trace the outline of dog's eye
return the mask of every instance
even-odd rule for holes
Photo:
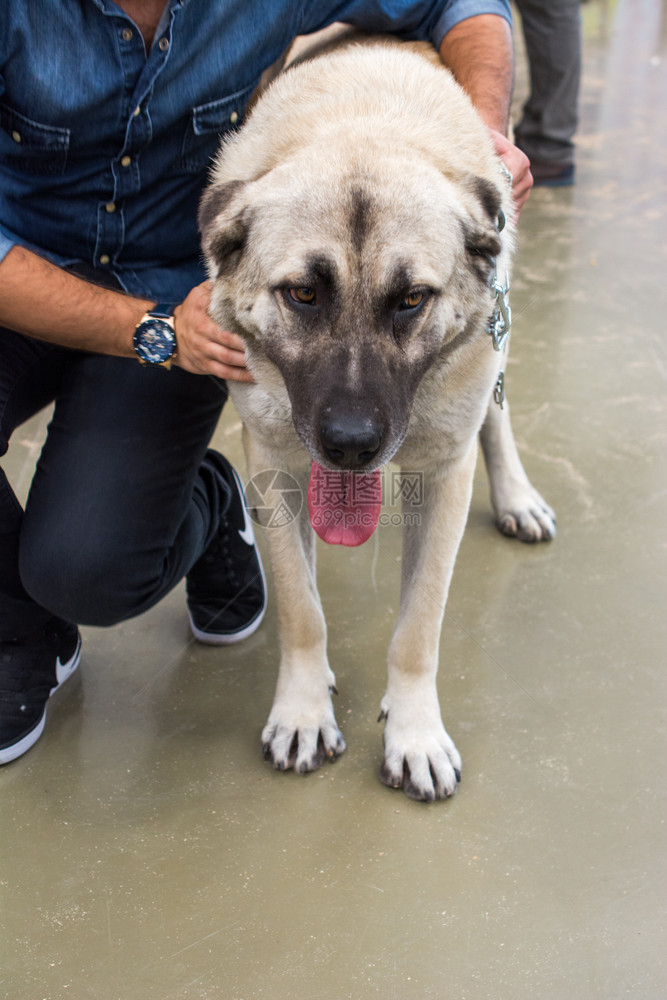
[[[419,307],[424,301],[426,297],[426,292],[418,290],[412,290],[402,301],[399,306],[399,309],[404,310],[413,310]]]
[[[288,293],[291,299],[296,302],[303,305],[316,305],[316,291],[314,288],[307,286],[302,287],[296,287],[288,289]]]

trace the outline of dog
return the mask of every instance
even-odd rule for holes
[[[391,460],[424,476],[419,523],[404,524],[400,610],[388,652],[388,679],[379,717],[385,724],[381,781],[420,801],[451,797],[461,777],[461,758],[443,723],[436,689],[439,637],[450,580],[467,517],[480,434],[496,521],[502,531],[528,541],[549,540],[555,533],[554,513],[527,479],[514,440],[502,387],[509,313],[506,297],[513,244],[511,189],[488,132],[463,91],[427,45],[368,39],[331,49],[287,68],[260,97],[242,128],[223,142],[199,208],[199,227],[212,290],[210,314],[219,325],[242,335],[254,383],[230,382],[231,395],[241,417],[249,475],[281,469],[299,482],[309,511],[267,535],[278,607],[281,659],[274,702],[262,736],[264,754],[277,769],[308,773],[346,749],[331,705],[336,681],[326,656],[326,626],[316,584],[314,530],[328,543],[361,544],[373,531],[380,509],[379,469]]]

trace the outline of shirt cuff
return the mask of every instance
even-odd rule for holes
[[[9,236],[9,234],[0,225],[0,263],[2,262],[9,251],[16,243],[15,239]]]
[[[462,21],[474,16],[486,14],[493,14],[503,17],[512,28],[512,15],[509,0],[454,0],[447,8],[436,22],[431,39],[435,47],[439,51],[443,38],[454,26]]]

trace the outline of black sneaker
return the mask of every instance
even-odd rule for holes
[[[225,515],[221,518],[216,536],[187,576],[187,597],[190,625],[194,635],[200,642],[216,645],[232,644],[250,636],[260,625],[266,609],[266,582],[242,485],[238,475],[229,462],[216,452],[209,450],[203,464],[216,472],[231,487],[231,499]]]
[[[42,734],[46,719],[46,710],[49,698],[75,671],[80,662],[81,640],[77,627],[54,617],[42,627],[22,640],[0,642],[0,764],[6,764],[22,755],[33,746]]]

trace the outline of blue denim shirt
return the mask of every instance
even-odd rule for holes
[[[456,23],[478,13],[496,13],[510,20],[509,0],[329,0],[242,0],[169,0],[149,54],[133,21],[111,0],[0,0],[0,261],[14,243],[20,243],[63,265],[81,263],[113,272],[127,291],[175,302],[206,276],[200,260],[196,218],[199,196],[221,135],[242,123],[247,103],[264,69],[273,63],[296,35],[309,33],[339,19],[369,30],[394,32],[408,38],[429,39],[436,47]]]

